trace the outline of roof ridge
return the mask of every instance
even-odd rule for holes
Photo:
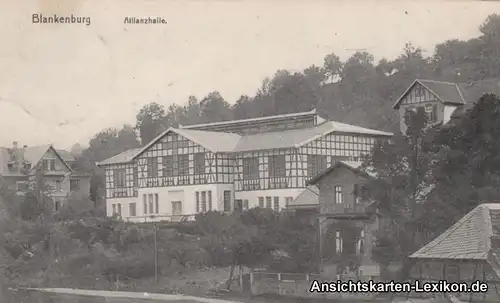
[[[435,83],[440,83],[444,84],[457,85],[457,83],[456,82],[442,81],[435,80],[429,79],[415,79],[418,81],[430,82]]]
[[[183,125],[182,124],[181,129],[190,129],[196,127],[208,126],[221,125],[233,123],[247,122],[256,121],[260,121],[268,119],[281,118],[293,117],[297,116],[316,115],[317,115],[317,112],[315,108],[310,111],[304,112],[289,113],[285,114],[266,116],[258,117],[242,119],[231,120],[212,122],[203,123],[188,125]]]

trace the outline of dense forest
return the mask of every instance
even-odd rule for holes
[[[200,100],[193,96],[184,104],[174,104],[165,109],[162,105],[154,102],[144,106],[137,115],[136,125],[126,125],[120,129],[107,129],[95,135],[85,149],[75,145],[72,151],[77,158],[77,167],[92,174],[91,192],[94,205],[88,205],[87,201],[74,201],[54,216],[48,213],[46,206],[33,210],[33,201],[20,199],[5,189],[1,190],[0,226],[2,230],[0,252],[4,261],[0,271],[0,282],[36,285],[76,285],[108,289],[118,278],[139,279],[153,275],[151,251],[153,233],[150,226],[132,226],[102,216],[104,179],[102,170],[95,166],[95,162],[146,143],[168,127],[311,110],[315,107],[321,116],[343,122],[396,132],[398,123],[391,105],[415,78],[422,78],[467,83],[500,77],[500,15],[490,15],[479,28],[482,35],[468,41],[450,40],[437,45],[432,57],[425,57],[420,48],[409,43],[397,59],[375,62],[371,54],[364,52],[354,54],[343,63],[335,54],[325,55],[323,66],[311,66],[301,72],[277,71],[273,77],[265,80],[254,96],[242,96],[232,105],[217,92],[212,92]],[[392,141],[377,146],[372,156],[366,160],[366,169],[375,169],[380,177],[367,187],[365,194],[379,202],[379,210],[393,221],[395,228],[379,239],[375,253],[381,265],[405,256],[417,247],[428,241],[481,201],[499,198],[500,182],[500,132],[500,101],[496,96],[486,95],[463,117],[447,127],[436,127],[424,132],[425,118],[418,113],[407,121],[410,130],[406,136],[398,135]],[[279,215],[257,209],[241,215],[224,216],[213,212],[199,216],[193,230],[161,230],[158,234],[162,266],[169,272],[177,272],[173,268],[246,265],[251,266],[264,265],[273,266],[275,251],[283,252],[291,264],[279,265],[290,271],[315,271],[314,227],[290,218],[281,219]],[[425,195],[419,194],[429,188]]]

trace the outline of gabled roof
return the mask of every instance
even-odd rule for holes
[[[456,83],[428,80],[416,79],[404,92],[397,100],[393,106],[394,109],[398,109],[399,105],[402,100],[410,91],[415,85],[420,84],[431,92],[440,101],[444,103],[461,105],[466,104],[466,102],[459,87]]]
[[[69,171],[73,171],[66,161],[56,149],[50,144],[46,144],[44,145],[19,148],[23,153],[24,162],[25,161],[31,164],[31,168],[30,171],[34,169],[35,167],[40,161],[50,148],[63,164],[67,167]],[[10,148],[0,148],[0,167],[0,174],[9,174],[9,171],[6,165],[11,161],[9,152]]]
[[[410,256],[411,258],[430,259],[474,259],[487,260],[491,249],[491,237],[500,235],[500,203],[486,203],[478,206],[459,220],[459,221],[435,239]]]
[[[375,178],[375,174],[365,172],[360,169],[363,163],[358,161],[339,161],[334,164],[321,172],[307,182],[308,185],[314,185],[318,183],[321,179],[330,173],[339,168],[342,167],[346,168],[352,171],[356,174],[361,175],[367,178],[371,179]]]
[[[136,149],[131,149],[123,152],[119,154],[104,160],[96,163],[97,166],[107,165],[114,164],[123,164],[132,162],[134,157],[142,148],[134,148]]]
[[[151,141],[138,152],[134,157],[134,158],[138,156],[144,152],[150,147],[158,142],[162,138],[167,134],[172,132],[182,136],[191,141],[213,152],[231,152],[235,147],[241,138],[241,136],[237,134],[232,133],[216,132],[196,130],[178,129],[171,127],[159,135]]]
[[[66,150],[56,149],[57,152],[60,156],[62,158],[67,162],[71,162],[75,161],[75,159],[72,154],[68,151]]]

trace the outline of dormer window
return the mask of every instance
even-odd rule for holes
[[[24,165],[24,169],[28,170],[31,169],[32,165],[31,167],[31,163],[25,163]]]

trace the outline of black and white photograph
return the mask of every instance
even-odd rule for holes
[[[0,303],[328,303],[500,303],[500,1],[450,0],[271,0],[146,0],[0,0],[0,38]]]

